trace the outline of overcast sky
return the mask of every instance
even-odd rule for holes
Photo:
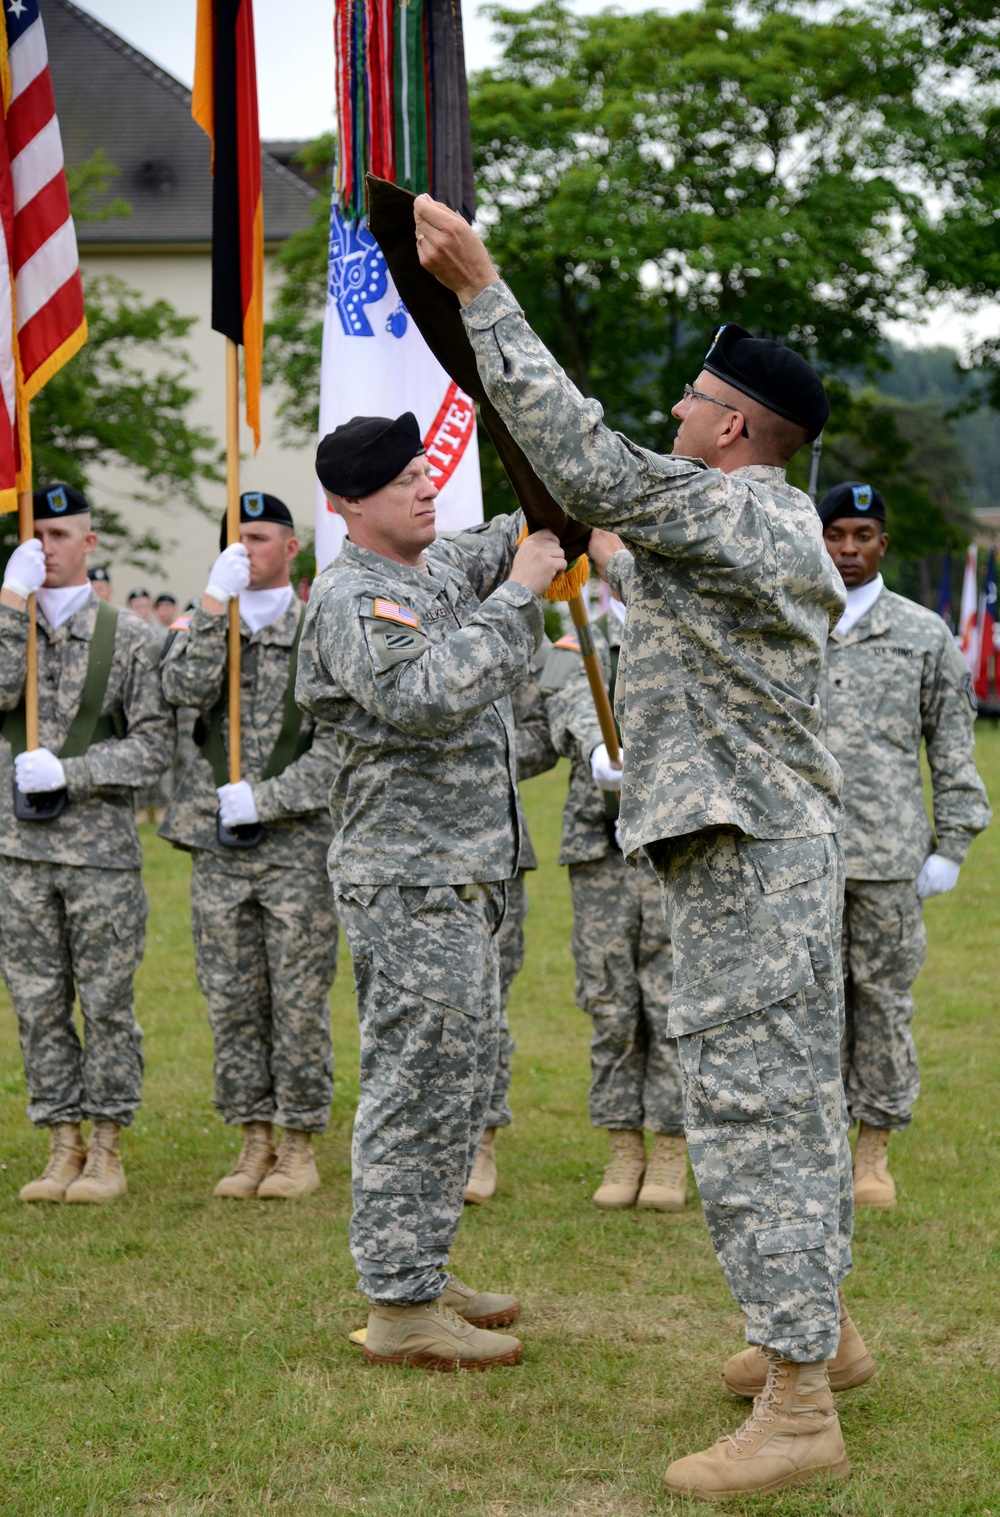
[[[334,86],[332,30],[333,0],[257,0],[254,7],[261,134],[266,138],[309,138],[329,129],[334,123]],[[76,0],[77,4],[190,87],[193,75],[196,0]],[[946,341],[961,348],[992,333],[1000,333],[1000,311],[996,307],[977,321],[940,312],[924,325],[892,324],[888,335],[912,345]],[[468,71],[489,65],[497,56],[489,24],[477,14],[478,6],[467,3],[463,6]],[[649,0],[618,0],[618,9],[628,12],[651,8]],[[606,0],[574,0],[578,11],[591,12],[601,9]],[[683,10],[690,0],[665,0],[659,8],[670,11]],[[508,6],[527,9],[532,0],[504,0]]]

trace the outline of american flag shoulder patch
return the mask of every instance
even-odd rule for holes
[[[555,642],[553,646],[557,648],[579,653],[580,649],[579,641],[576,634],[570,633],[564,635]]]
[[[375,598],[373,608],[374,616],[380,619],[392,621],[411,628],[418,628],[419,622],[417,614],[408,608],[380,598]]]
[[[175,631],[188,630],[190,626],[191,616],[186,614],[180,616],[171,623],[168,630]]]

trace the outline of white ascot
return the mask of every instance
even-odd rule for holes
[[[89,580],[80,585],[58,588],[41,588],[36,591],[37,601],[50,627],[55,630],[86,604],[92,592]]]
[[[883,588],[883,577],[879,573],[875,579],[861,586],[847,589],[847,607],[834,630],[840,636],[846,635],[875,604]]]
[[[241,619],[253,633],[277,621],[285,614],[292,602],[294,594],[291,584],[274,589],[256,590],[242,590],[239,594],[239,610]]]

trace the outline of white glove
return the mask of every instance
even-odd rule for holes
[[[18,545],[11,554],[4,571],[3,588],[26,599],[43,586],[46,576],[44,553],[41,542],[35,537]]]
[[[926,859],[915,881],[915,891],[918,899],[922,900],[948,892],[953,889],[959,878],[960,866],[952,861],[934,852]]]
[[[591,757],[591,770],[593,779],[601,790],[620,793],[622,781],[622,771],[621,764],[615,766],[611,763],[606,745],[602,743],[593,750]],[[622,762],[624,757],[624,750],[620,750]]]
[[[252,788],[248,782],[242,780],[232,784],[227,784],[217,788],[220,804],[220,816],[223,826],[230,829],[240,826],[257,823],[260,819],[254,800]]]
[[[45,747],[20,753],[14,760],[17,788],[24,794],[55,791],[66,787],[65,771],[60,759]]]
[[[218,557],[211,570],[205,594],[215,600],[226,603],[248,587],[250,579],[250,563],[247,550],[242,543],[229,545]]]

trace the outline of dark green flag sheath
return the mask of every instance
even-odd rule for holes
[[[420,265],[416,246],[413,207],[415,195],[379,178],[368,174],[369,229],[381,247],[400,298],[435,356],[451,378],[479,404],[479,417],[495,447],[531,530],[547,528],[556,533],[570,561],[585,552],[591,529],[571,519],[540,481],[486,394],[478,373],[474,353],[463,326],[458,298]]]

